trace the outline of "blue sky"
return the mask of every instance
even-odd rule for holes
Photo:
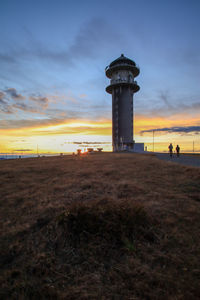
[[[3,136],[7,134],[5,129],[27,130],[27,128],[64,124],[70,120],[94,122],[98,124],[111,120],[111,96],[105,92],[105,87],[108,83],[104,70],[107,65],[123,53],[139,65],[141,72],[137,79],[141,89],[134,97],[136,140],[143,142],[144,138],[139,133],[146,130],[146,137],[148,141],[148,133],[153,129],[184,127],[180,133],[187,139],[189,134],[197,138],[200,131],[200,6],[200,0],[181,1],[147,0],[136,1],[132,0],[116,1],[111,0],[103,1],[81,1],[25,0],[0,0],[0,9],[0,126]],[[83,135],[90,134],[82,128],[79,132]],[[170,131],[160,130],[158,132],[172,135]],[[93,142],[97,133],[93,127]],[[109,136],[111,131],[108,131],[101,135]],[[72,134],[65,129],[65,136]],[[5,138],[1,143],[7,143]],[[190,127],[189,133],[185,128]]]

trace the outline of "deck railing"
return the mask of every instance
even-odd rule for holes
[[[120,79],[112,79],[110,80],[110,84],[123,83],[131,83],[137,85],[137,81],[136,81],[132,79],[122,78],[118,78]]]
[[[125,63],[119,64],[121,63],[117,64],[113,66],[109,67],[111,66],[107,66],[105,69],[106,72],[110,67],[110,69],[120,66],[130,66],[138,68],[140,70],[139,66],[136,64],[135,66],[127,63]]]

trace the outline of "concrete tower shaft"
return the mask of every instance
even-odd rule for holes
[[[106,91],[112,95],[112,133],[113,151],[132,150],[134,146],[133,133],[133,94],[140,89],[137,83],[134,79],[139,73],[139,69],[136,65],[135,62],[127,58],[122,54],[119,58],[114,61],[105,69],[106,75],[110,80],[110,85],[106,86]]]

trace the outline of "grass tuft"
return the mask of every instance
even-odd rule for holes
[[[82,243],[93,243],[94,241],[98,241],[98,243],[104,242],[121,247],[124,245],[124,240],[128,240],[132,242],[136,240],[141,240],[145,239],[151,242],[156,239],[153,233],[152,221],[142,206],[129,201],[108,201],[104,202],[98,201],[82,202],[76,203],[71,205],[66,212],[59,216],[59,224],[63,226],[65,229],[73,246]]]

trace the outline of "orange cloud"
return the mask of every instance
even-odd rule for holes
[[[0,129],[1,136],[17,136],[21,135],[25,136],[36,135],[44,135],[73,134],[84,134],[107,135],[111,135],[112,125],[110,120],[106,120],[98,121],[94,122],[86,120],[51,120],[44,120],[38,122],[33,121],[28,123],[24,122],[24,127],[22,121],[21,127],[15,128],[11,128],[5,129],[7,128]]]
[[[139,135],[141,131],[150,130],[150,129],[166,127],[183,126],[194,126],[198,124],[199,122],[199,118],[188,118],[188,115],[184,114],[177,114],[177,115],[170,118],[164,117],[157,117],[140,115],[136,115],[135,118],[135,133]],[[160,133],[157,133],[161,135],[165,133],[159,132]],[[148,135],[148,133],[145,134]]]

